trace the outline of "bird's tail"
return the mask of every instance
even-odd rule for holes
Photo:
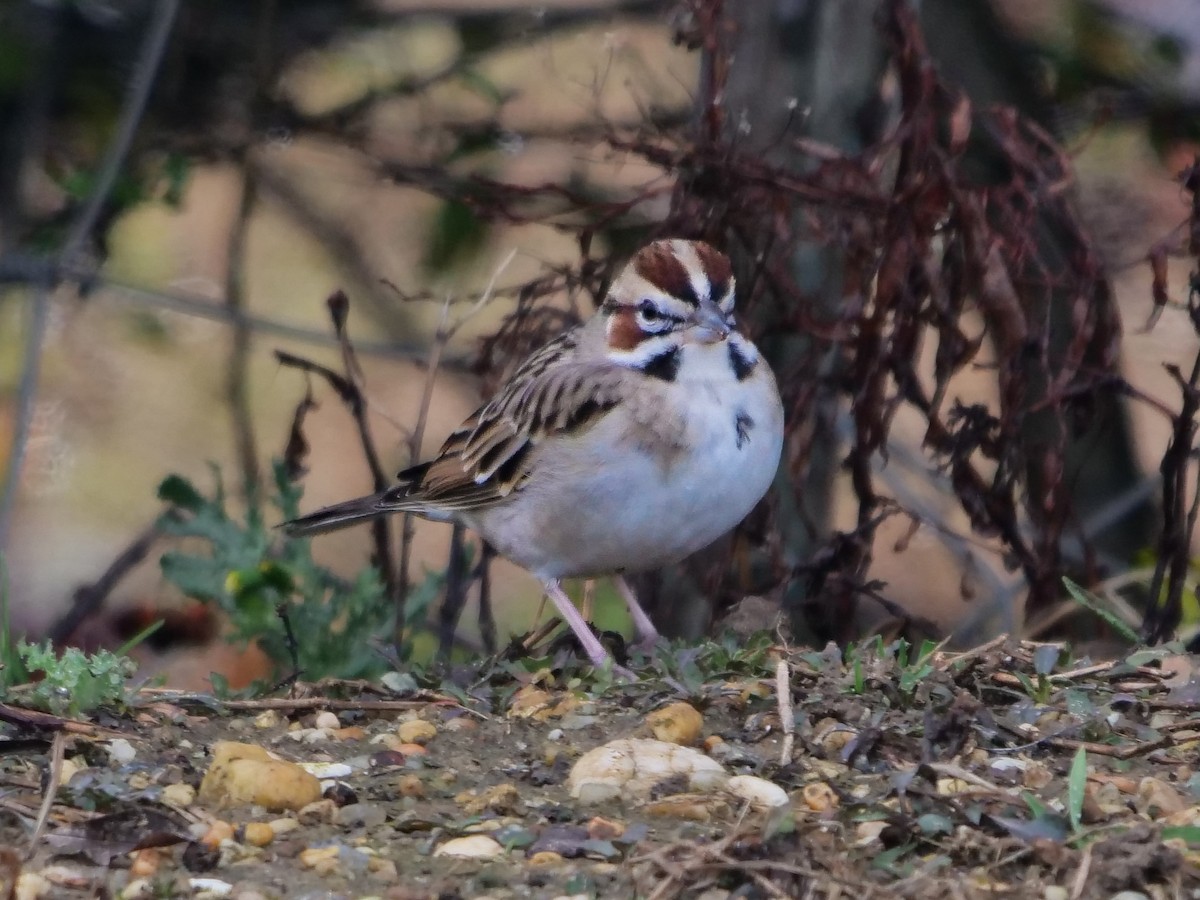
[[[387,491],[346,501],[323,508],[304,516],[285,522],[281,526],[289,536],[297,537],[321,534],[381,516],[395,510],[394,505],[386,505]]]

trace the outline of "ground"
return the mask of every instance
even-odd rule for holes
[[[773,646],[767,638],[659,650],[653,661],[635,657],[636,683],[615,682],[561,662],[482,664],[433,677],[389,676],[383,684],[321,684],[240,702],[143,689],[125,709],[71,722],[0,706],[0,827],[1,883],[18,879],[21,897],[150,896],[321,897],[457,898],[560,897],[921,897],[1171,898],[1200,896],[1200,682],[1193,657],[1161,648],[1103,664],[1074,658],[1061,646],[998,641],[968,653],[919,652],[902,645],[802,651]],[[273,784],[275,806],[324,797],[296,812],[239,803],[215,783],[213,749],[221,740],[251,744],[315,770],[311,798]],[[673,741],[666,763],[631,758],[664,744],[627,744],[616,759],[642,769],[662,765],[645,789],[618,782],[616,798],[593,803],[573,768],[587,751],[627,737]],[[47,785],[58,785],[56,801],[38,826]],[[747,802],[749,786],[769,792],[765,801]],[[692,765],[718,774],[702,785]],[[253,776],[250,790],[266,790],[266,777]]]

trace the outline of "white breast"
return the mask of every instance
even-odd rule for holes
[[[737,381],[729,364],[726,344],[686,346],[678,377],[671,383],[655,381],[580,435],[553,438],[540,448],[532,477],[509,501],[479,514],[477,528],[504,555],[543,578],[578,577],[645,570],[669,564],[706,546],[739,523],[768,490],[777,469],[782,444],[783,414],[773,375],[763,361],[745,381]]]

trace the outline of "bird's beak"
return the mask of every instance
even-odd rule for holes
[[[710,299],[703,299],[695,312],[688,318],[687,323],[694,340],[702,343],[709,344],[724,340],[730,333],[732,329],[727,320],[726,314]]]

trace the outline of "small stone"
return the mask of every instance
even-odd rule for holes
[[[385,882],[393,882],[398,880],[398,871],[395,863],[393,860],[376,857],[371,857],[368,862],[368,870],[372,879],[378,881]]]
[[[189,879],[189,885],[193,892],[193,898],[222,898],[231,895],[233,888],[231,884],[220,879],[208,877],[197,877]]]
[[[1142,892],[1131,890],[1125,890],[1113,895],[1109,900],[1151,900],[1148,896]]]
[[[1065,887],[1057,885],[1050,885],[1045,888],[1043,892],[1043,900],[1069,900],[1070,893]]]
[[[39,900],[43,897],[49,895],[53,888],[53,884],[39,873],[26,871],[21,873],[17,880],[13,894],[16,900]]]
[[[433,853],[434,857],[444,856],[460,858],[487,859],[502,855],[504,851],[502,846],[492,838],[486,835],[478,834],[451,839],[438,846]]]
[[[85,761],[77,757],[71,757],[63,760],[61,772],[61,783],[65,785],[69,783],[75,774],[87,767]]]
[[[425,720],[415,719],[400,724],[396,732],[402,743],[422,745],[426,744],[437,735],[437,727]]]
[[[455,802],[459,803],[467,814],[476,815],[486,812],[509,814],[517,812],[520,804],[520,794],[514,784],[508,783],[487,788],[480,792],[466,790],[455,797]]]
[[[715,748],[724,743],[724,741],[719,735],[710,735],[703,740],[702,746],[705,752],[711,754]]]
[[[337,809],[333,817],[333,823],[344,828],[373,828],[382,825],[386,818],[385,810],[380,806],[374,804],[354,803]]]
[[[282,721],[282,717],[278,711],[274,709],[268,709],[259,714],[254,721],[255,727],[262,730],[274,728],[280,725]]]
[[[165,786],[162,791],[161,798],[164,803],[177,808],[186,808],[194,802],[196,795],[196,790],[191,785],[181,782]]]
[[[341,723],[336,714],[329,711],[322,711],[316,715],[314,722],[316,728],[332,731],[341,728]]]
[[[133,761],[136,757],[136,752],[132,744],[127,739],[119,738],[108,742],[108,752],[114,763],[121,765],[127,764]]]
[[[407,773],[398,780],[398,792],[403,797],[421,798],[425,796],[424,785],[420,777],[412,773]]]
[[[200,841],[204,845],[211,848],[217,848],[224,840],[232,840],[234,836],[234,826],[228,822],[221,820],[216,820],[211,823]]]
[[[718,798],[691,794],[676,795],[649,802],[643,809],[647,815],[688,820],[702,823],[711,821],[715,818],[726,818],[729,814],[728,804]]]
[[[691,746],[697,742],[703,728],[703,717],[693,706],[684,702],[675,702],[646,716],[646,723],[656,739],[670,743],[686,746]]]
[[[477,719],[464,715],[448,720],[441,729],[449,733],[467,733],[478,729],[479,725]]]
[[[708,791],[720,787],[729,778],[722,766],[697,750],[658,740],[640,739],[617,739],[590,751],[576,761],[568,777],[568,786],[571,796],[585,803],[597,803],[618,797],[635,800],[647,798],[655,786],[666,779],[677,777],[684,779],[690,791]]]
[[[134,853],[129,872],[133,878],[149,878],[156,874],[161,862],[161,853],[155,848],[145,848]]]
[[[528,858],[529,865],[536,867],[548,867],[560,865],[565,861],[563,856],[555,851],[538,851]]]
[[[301,826],[297,819],[290,817],[284,817],[272,820],[268,824],[276,837],[295,830]]]
[[[302,865],[313,870],[322,875],[329,874],[337,868],[340,847],[336,845],[326,846],[327,847],[309,848],[302,850],[298,857]]]
[[[803,798],[807,806],[815,812],[825,812],[837,808],[839,804],[838,796],[829,785],[822,782],[805,785],[802,792]]]
[[[612,840],[620,837],[624,834],[626,826],[622,822],[598,816],[587,821],[587,829],[589,837],[594,840]]]
[[[214,745],[212,762],[202,781],[198,797],[204,802],[221,806],[256,804],[270,810],[298,809],[318,799],[321,795],[320,781],[298,765],[271,757],[264,748],[256,745],[222,741]]]
[[[332,822],[338,806],[332,800],[322,799],[307,804],[299,810],[296,817],[301,825],[312,825]]]
[[[246,824],[243,830],[244,841],[251,846],[260,847],[266,846],[273,841],[276,833],[269,823],[259,822],[251,822]]]
[[[117,896],[122,900],[137,900],[137,898],[147,897],[151,896],[151,882],[145,878],[131,879],[119,892]]]
[[[339,741],[356,741],[363,740],[366,736],[365,729],[360,726],[350,726],[337,729],[331,732],[332,737]]]
[[[767,810],[787,805],[789,801],[787,792],[781,787],[761,777],[748,775],[737,775],[730,778],[724,787],[737,798],[747,802],[756,810]]]

